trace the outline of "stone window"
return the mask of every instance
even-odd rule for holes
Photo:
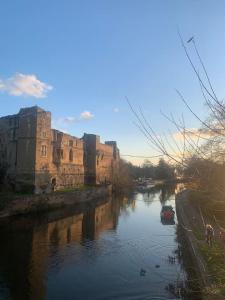
[[[69,154],[69,161],[72,162],[73,160],[73,153],[72,149],[70,149]]]
[[[18,117],[15,117],[14,120],[14,125],[17,129],[19,126],[19,121]]]
[[[11,130],[10,128],[10,140],[13,141],[15,140],[16,135],[16,131],[13,127]]]
[[[57,141],[60,141],[62,137],[62,134],[61,133],[57,133],[56,137]]]
[[[56,149],[57,160],[58,159],[60,159],[60,149]]]
[[[44,130],[42,133],[43,138],[46,138],[46,132]]]
[[[47,146],[46,145],[42,145],[41,148],[41,156],[42,156],[46,157],[47,155]]]
[[[69,140],[69,146],[72,147],[73,147],[73,140]]]
[[[63,149],[61,149],[60,152],[60,158],[63,159],[64,154],[63,153]]]

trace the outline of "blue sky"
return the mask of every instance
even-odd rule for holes
[[[133,124],[134,119],[125,100],[125,96],[136,106],[140,105],[151,123],[159,135],[166,132],[170,126],[172,131],[176,131],[160,114],[160,110],[168,113],[172,112],[178,117],[184,112],[187,127],[194,128],[200,126],[193,116],[187,111],[175,92],[175,88],[179,89],[185,96],[193,108],[202,118],[208,113],[203,104],[199,87],[182,49],[177,33],[178,26],[185,40],[194,35],[200,51],[220,97],[223,98],[225,94],[225,41],[224,37],[225,23],[225,1],[189,0],[104,0],[100,1],[94,0],[85,1],[67,0],[62,1],[56,0],[9,0],[1,2],[0,17],[0,34],[1,38],[0,55],[0,116],[16,113],[20,107],[38,105],[52,112],[53,125],[76,136],[82,136],[84,132],[100,134],[102,140],[117,140],[121,153],[127,154],[151,156],[157,153],[147,145],[145,139]]]

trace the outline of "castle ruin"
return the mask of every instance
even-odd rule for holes
[[[2,117],[0,119],[0,176],[1,184],[7,186],[16,191],[24,191],[39,194],[67,188],[71,188],[86,185],[96,185],[112,183],[114,175],[118,172],[119,161],[120,157],[116,142],[112,141],[103,143],[100,142],[100,137],[92,134],[85,134],[81,139],[51,128],[51,113],[36,106],[34,107],[20,109],[18,114]]]

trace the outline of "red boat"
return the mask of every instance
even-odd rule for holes
[[[174,211],[172,206],[168,205],[164,205],[162,208],[161,213],[161,221],[162,221],[166,222],[165,221],[169,222],[174,221],[175,212]]]

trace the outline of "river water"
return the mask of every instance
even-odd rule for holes
[[[189,292],[188,296],[182,296],[183,289],[174,291],[174,287],[188,286],[189,279],[196,280],[189,272],[191,265],[183,262],[182,243],[177,224],[163,225],[160,219],[160,213],[162,205],[169,204],[175,207],[175,197],[173,188],[168,190],[164,188],[144,194],[137,193],[127,198],[108,199],[74,208],[65,209],[38,216],[11,218],[0,222],[0,299],[25,300],[31,299],[40,300],[109,299],[179,299],[179,292],[182,299],[201,299],[196,291]],[[173,262],[168,256],[174,257]]]

